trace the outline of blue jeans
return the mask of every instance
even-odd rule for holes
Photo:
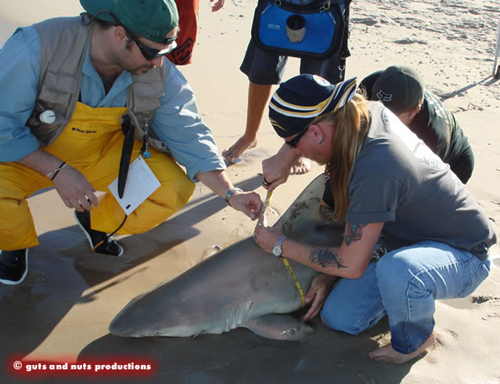
[[[434,327],[435,300],[464,297],[472,293],[489,274],[491,263],[489,259],[482,261],[467,251],[454,248],[442,243],[426,241],[390,252],[384,256],[377,263],[371,262],[361,279],[342,279],[332,291],[325,302],[321,315],[324,323],[332,329],[352,334],[357,334],[372,327],[387,314],[392,337],[391,344],[396,351],[406,354],[416,351],[430,336]]]

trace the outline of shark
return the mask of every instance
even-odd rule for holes
[[[190,337],[202,334],[219,334],[240,327],[249,329],[257,335],[271,339],[297,341],[315,332],[311,326],[298,320],[293,314],[303,306],[303,294],[307,291],[318,272],[291,260],[283,260],[263,251],[250,236],[214,254],[178,276],[135,298],[119,312],[109,325],[109,332],[113,335],[123,337]],[[339,246],[343,240],[344,224],[333,220],[331,209],[320,205],[325,186],[325,177],[322,173],[307,186],[274,225],[280,227],[289,238],[316,246]]]

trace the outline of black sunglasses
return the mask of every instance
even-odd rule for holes
[[[115,22],[116,25],[123,27],[129,38],[130,38],[136,43],[142,54],[146,60],[151,61],[167,54],[174,50],[178,46],[175,42],[178,36],[178,35],[171,38],[165,38],[164,44],[168,46],[168,48],[161,50],[156,49],[149,47],[140,41],[137,35],[132,32],[120,22],[118,18],[111,12],[107,12]]]
[[[309,126],[308,125],[305,129],[294,138],[288,141],[285,141],[286,144],[293,148],[296,148],[300,140],[305,134],[308,130]]]
[[[168,45],[168,48],[161,50],[149,47],[143,43],[139,40],[138,36],[133,33],[124,26],[122,26],[125,30],[131,39],[136,43],[142,54],[146,60],[151,61],[167,54],[174,50],[178,46],[175,42],[177,35],[172,38],[166,38],[165,45]]]

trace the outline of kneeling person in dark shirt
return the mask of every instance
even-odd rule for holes
[[[361,81],[360,87],[365,89],[367,100],[379,100],[396,115],[407,126],[435,153],[446,163],[450,165],[451,169],[464,184],[470,179],[474,166],[474,155],[467,138],[453,114],[446,109],[441,102],[433,93],[426,89],[423,81],[418,73],[411,68],[399,66],[390,66],[386,70],[374,72]]]

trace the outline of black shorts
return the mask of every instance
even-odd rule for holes
[[[262,85],[268,85],[279,84],[282,79],[288,57],[264,51],[255,45],[252,38],[249,43],[242,65],[239,69],[248,76],[250,82]],[[344,80],[345,70],[345,59],[341,59],[341,57],[338,53],[333,56],[324,60],[305,58],[301,58],[300,71],[301,74],[312,74],[321,76],[334,84]]]

